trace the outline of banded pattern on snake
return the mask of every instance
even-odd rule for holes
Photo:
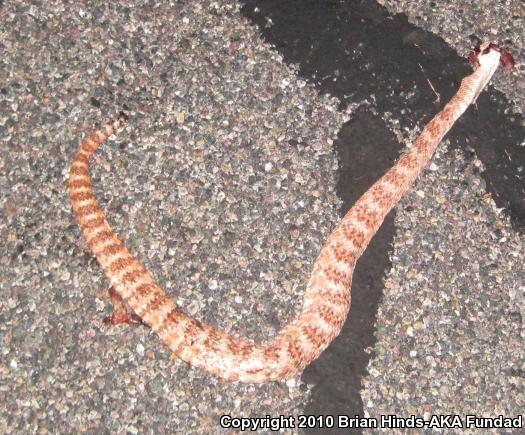
[[[255,343],[230,336],[190,317],[179,311],[175,301],[157,284],[152,276],[130,252],[112,229],[94,196],[89,171],[91,158],[99,146],[121,126],[126,117],[122,113],[116,121],[97,130],[82,142],[71,166],[69,181],[69,191],[74,212],[90,249],[100,264],[116,293],[122,298],[125,305],[154,330],[170,349],[184,361],[227,379],[253,383],[258,383],[281,379],[295,375],[319,355],[339,333],[347,316],[350,305],[350,287],[355,264],[389,212],[406,192],[428,163],[442,138],[485,87],[496,70],[500,60],[507,67],[512,66],[512,58],[494,43],[484,43],[468,56],[475,68],[474,72],[463,79],[457,93],[425,127],[413,146],[355,203],[329,236],[316,261],[305,291],[302,308],[296,317],[272,340],[262,343]]]

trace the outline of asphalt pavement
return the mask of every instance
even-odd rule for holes
[[[523,1],[434,2],[262,1],[64,2],[0,1],[0,239],[0,392],[0,433],[238,433],[242,425],[259,433],[359,433],[400,432],[402,425],[414,425],[413,433],[488,433],[487,425],[513,425],[493,432],[522,434],[525,404],[525,135],[524,108],[525,8]],[[72,214],[67,189],[69,165],[82,138],[124,109],[130,118],[122,131],[103,145],[94,158],[92,177],[96,194],[116,232],[187,314],[233,334],[258,341],[274,336],[298,310],[313,262],[339,217],[390,166],[452,94],[470,69],[465,57],[472,45],[490,37],[511,50],[517,63],[513,72],[498,71],[490,87],[447,136],[432,162],[388,218],[355,268],[350,316],[339,338],[302,374],[288,381],[253,386],[227,382],[177,360],[147,327],[107,326],[101,320],[111,312],[105,276],[88,250]]]

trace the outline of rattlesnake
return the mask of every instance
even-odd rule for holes
[[[475,49],[469,57],[476,71],[463,79],[456,95],[426,126],[411,148],[355,203],[329,236],[316,261],[305,291],[302,308],[298,315],[272,340],[262,343],[255,343],[230,336],[196,320],[179,311],[175,302],[157,284],[152,276],[128,250],[113,231],[94,197],[89,173],[90,159],[100,145],[122,125],[126,115],[121,114],[116,121],[101,128],[82,142],[70,169],[69,188],[73,208],[90,250],[94,254],[109,280],[115,294],[121,297],[125,306],[151,327],[177,356],[191,364],[228,379],[256,383],[287,378],[301,370],[319,355],[339,333],[349,310],[351,281],[354,265],[382,223],[386,215],[407,191],[429,161],[442,138],[466,109],[475,101],[496,70],[500,61],[507,67],[513,67],[512,57],[493,43],[485,43]]]

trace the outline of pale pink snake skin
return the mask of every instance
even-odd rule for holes
[[[176,302],[159,287],[152,276],[129,251],[113,231],[102,210],[94,198],[89,173],[90,159],[100,145],[121,126],[124,116],[95,132],[82,143],[71,166],[69,181],[70,196],[75,214],[90,249],[97,259],[115,291],[122,297],[124,304],[150,326],[179,358],[223,378],[251,383],[260,383],[294,376],[319,355],[339,333],[349,311],[351,281],[355,263],[367,246],[388,213],[408,190],[429,161],[442,138],[486,86],[501,61],[507,66],[512,58],[493,44],[485,43],[469,56],[476,70],[463,79],[456,95],[426,126],[414,144],[385,175],[380,178],[355,204],[330,235],[316,261],[305,291],[301,312],[269,342],[256,343],[229,336],[178,311]]]

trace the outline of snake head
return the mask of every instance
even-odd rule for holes
[[[468,57],[469,62],[476,68],[480,65],[479,61],[479,57],[483,55],[487,54],[492,50],[498,51],[500,54],[500,63],[505,69],[509,70],[513,68],[515,64],[514,58],[509,52],[505,50],[499,45],[495,43],[491,42],[481,44],[477,44],[474,48],[469,54]]]

